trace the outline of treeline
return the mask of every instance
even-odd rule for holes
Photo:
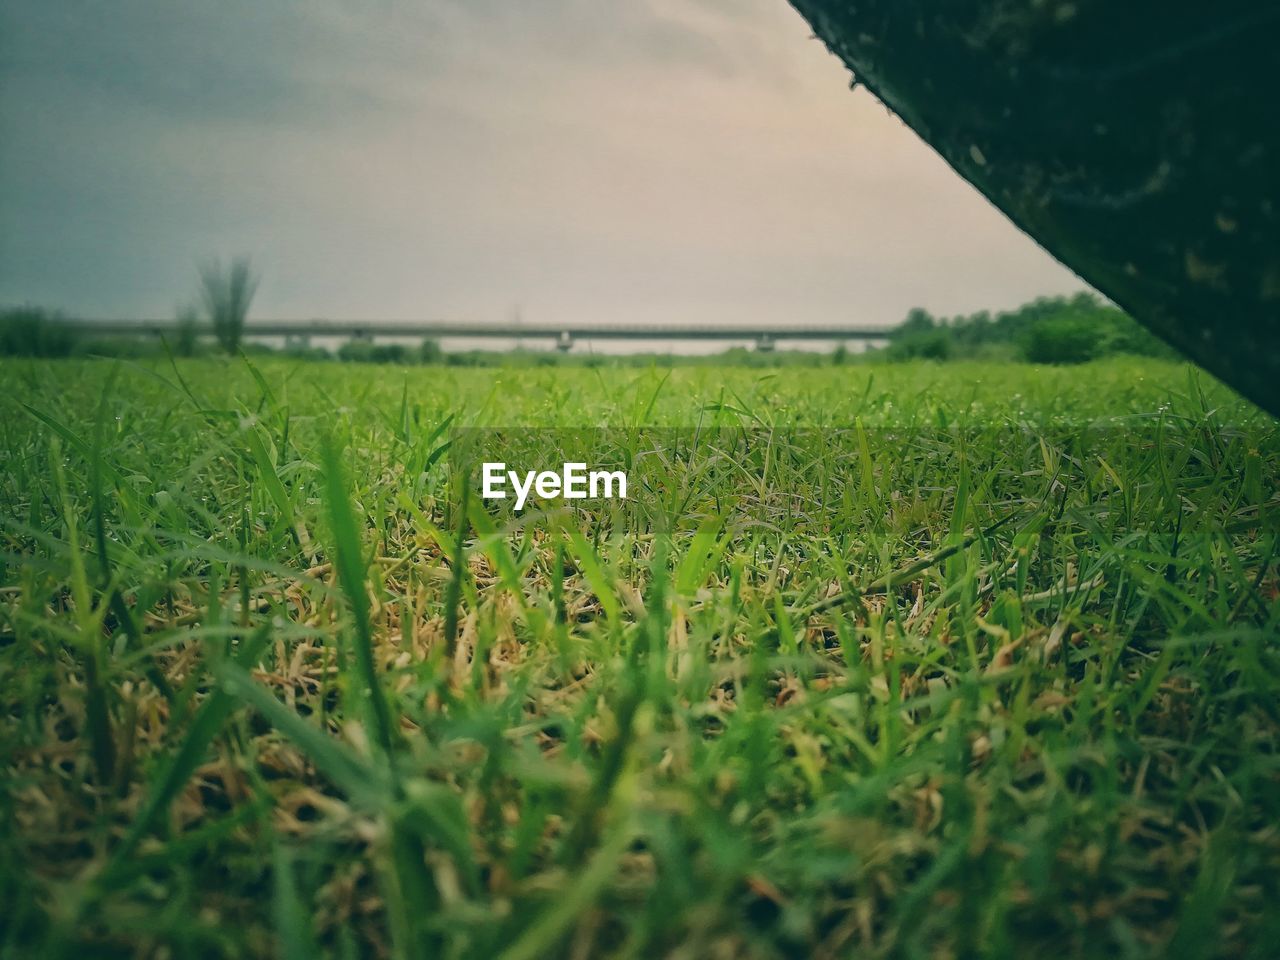
[[[185,316],[165,341],[150,336],[100,337],[67,324],[62,315],[31,306],[0,311],[0,356],[43,357],[94,356],[139,358],[169,355],[189,357],[220,353],[281,354],[301,359],[401,365],[442,364],[453,366],[660,365],[718,364],[763,367],[806,366],[890,360],[998,360],[1069,365],[1118,354],[1173,357],[1173,351],[1120,310],[1085,292],[1072,297],[1040,298],[1011,311],[936,318],[923,309],[913,309],[883,348],[858,353],[841,344],[829,355],[806,351],[759,351],[736,347],[714,354],[687,356],[654,353],[610,355],[519,349],[503,351],[477,350],[445,352],[432,338],[413,344],[352,339],[331,351],[319,346],[277,348],[242,340],[243,316],[231,335],[214,325],[214,338],[200,336],[195,315]]]
[[[83,356],[128,359],[212,356],[243,352],[249,355],[277,355],[301,360],[396,365],[437,364],[460,367],[483,366],[636,365],[713,362],[717,359],[737,365],[776,366],[782,363],[826,362],[819,354],[793,352],[762,354],[737,347],[718,355],[687,357],[662,354],[604,355],[527,349],[444,351],[437,340],[426,338],[415,344],[353,338],[330,350],[323,346],[290,344],[279,347],[238,338],[228,346],[226,337],[202,335],[196,317],[180,318],[172,334],[162,338],[151,335],[103,336],[88,333],[83,326],[69,324],[65,315],[38,307],[28,306],[0,310],[0,356],[51,359]]]
[[[0,356],[33,357],[66,357],[74,354],[81,345],[76,333],[66,325],[61,315],[37,307],[27,306],[0,311]]]
[[[1172,350],[1125,313],[1088,292],[1069,297],[1041,297],[1014,310],[993,314],[987,311],[947,318],[934,318],[926,309],[913,309],[892,335],[889,346],[876,352],[893,360],[928,359],[942,361],[958,359],[1019,360],[1035,363],[1062,364],[1080,363],[1110,355],[1173,356]]]
[[[642,366],[709,365],[717,364],[769,368],[852,362],[858,357],[840,346],[833,355],[805,351],[759,351],[738,346],[714,354],[676,355],[665,353],[607,354],[529,349],[444,351],[437,340],[426,338],[416,344],[353,338],[331,350],[319,345],[274,347],[260,342],[241,340],[234,349],[249,355],[273,355],[309,361],[401,365],[437,364],[456,367]],[[151,335],[99,336],[84,332],[84,327],[68,325],[62,315],[34,307],[0,310],[0,356],[37,358],[96,357],[132,359],[226,355],[228,347],[216,337],[201,336],[193,323],[179,324],[172,334],[162,339]]]
[[[238,333],[233,339],[215,329],[213,337],[203,335],[196,316],[180,317],[172,334],[162,339],[153,335],[101,336],[87,332],[85,327],[68,323],[65,315],[33,306],[0,310],[0,356],[42,358],[63,358],[77,356],[93,356],[134,359],[170,355],[188,357],[244,352],[250,354],[281,354],[306,359],[392,364],[437,363],[447,359],[436,340],[426,339],[416,345],[397,343],[376,343],[370,340],[353,339],[330,351],[322,347],[287,346],[280,348],[244,340]]]

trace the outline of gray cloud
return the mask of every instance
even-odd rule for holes
[[[246,0],[156,2],[152,0],[76,0],[55,4],[34,0],[11,0],[3,15],[4,39],[0,43],[0,66],[6,81],[40,84],[108,104],[143,110],[177,121],[247,119],[281,122],[343,108],[368,109],[378,99],[359,83],[348,82],[354,71],[380,54],[364,45],[355,29],[361,21],[335,15],[336,9],[293,2],[257,3]],[[420,65],[429,65],[441,54],[443,37],[436,31],[417,29],[413,38]],[[386,41],[399,39],[389,26],[379,33]],[[416,17],[415,28],[426,26]]]
[[[0,302],[33,300],[89,315],[164,314],[191,291],[195,262],[213,253],[251,252],[264,270],[257,311],[264,315],[498,318],[518,303],[536,319],[889,321],[917,302],[945,312],[1011,304],[1040,292],[1073,289],[1080,284],[1016,231],[875,102],[847,91],[844,71],[781,0],[652,0],[608,4],[593,0],[275,0],[62,2],[11,0],[0,9]]]

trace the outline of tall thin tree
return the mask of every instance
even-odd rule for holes
[[[201,296],[219,345],[230,354],[235,354],[239,348],[249,308],[257,288],[258,278],[248,257],[237,257],[227,268],[217,259],[200,266]]]

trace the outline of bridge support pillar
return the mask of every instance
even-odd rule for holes
[[[774,338],[769,334],[765,333],[756,338],[755,347],[758,352],[766,353],[775,351],[776,346]]]
[[[556,349],[562,353],[567,353],[572,349],[573,343],[572,335],[567,331],[561,331],[556,342]]]

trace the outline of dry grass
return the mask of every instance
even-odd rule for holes
[[[195,364],[156,370],[89,363],[7,367],[0,626],[2,799],[0,944],[7,955],[184,956],[784,956],[1267,955],[1278,878],[1276,486],[1280,449],[1275,423],[1169,365],[1112,364],[1048,373],[1017,367],[821,371],[792,382],[754,371],[695,370],[601,378],[595,371],[498,371],[517,397],[503,406],[487,372],[409,371],[405,384],[376,385],[361,367]],[[589,446],[602,459],[631,455],[644,493],[624,510],[514,518],[453,497],[451,427],[529,424],[488,438],[514,457]]]

